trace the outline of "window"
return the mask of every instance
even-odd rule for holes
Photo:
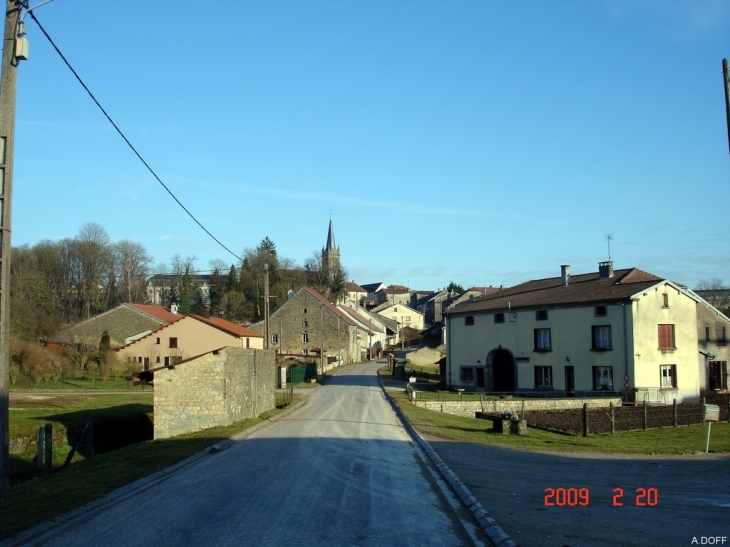
[[[474,325],[474,316],[466,316],[465,319],[465,324],[466,326],[470,326]]]
[[[546,310],[537,310],[536,313],[536,320],[547,320],[548,318],[548,311]]]
[[[668,308],[669,306],[669,297],[668,293],[662,293],[662,307],[664,308]]]
[[[305,308],[307,307],[303,308],[303,313],[306,314],[307,314],[307,308]]]
[[[605,317],[607,314],[607,307],[605,306],[596,306],[594,310],[594,315],[597,317]]]
[[[308,349],[303,349],[302,351],[302,355],[306,355],[304,356],[308,355]]]
[[[496,313],[494,316],[494,323],[503,323],[505,322],[505,318],[504,313]]]
[[[472,382],[473,380],[473,369],[471,368],[461,368],[460,373],[460,380],[463,382]]]
[[[592,349],[597,350],[608,350],[612,349],[612,340],[611,325],[604,325],[600,326],[592,326],[592,338],[593,342]]]
[[[308,327],[308,322],[309,321],[305,320],[303,322],[303,327],[306,328]]]
[[[672,365],[660,365],[660,386],[663,388],[677,388],[676,365]]]
[[[534,329],[534,347],[535,351],[551,351],[551,333],[549,328],[543,328],[539,329]]]
[[[393,311],[395,312],[399,311],[398,310],[397,306],[393,308]]]
[[[602,390],[613,390],[613,375],[611,366],[593,366],[593,389]]]
[[[553,388],[552,375],[552,366],[534,366],[535,388]]]
[[[727,344],[726,337],[726,327],[722,326],[717,326],[716,329],[716,344],[719,346],[724,346]]]
[[[408,321],[407,322],[411,321],[411,316],[404,316],[404,321]]]
[[[710,335],[710,328],[711,327],[707,326],[705,328],[705,341],[709,341],[708,342],[711,340]]]
[[[303,334],[302,335],[302,342],[304,343],[308,343],[308,335],[309,334],[305,333]]]
[[[156,356],[155,359],[155,363],[160,363],[160,356]]]
[[[246,346],[246,348],[250,348],[250,339],[248,338],[246,338],[245,348]]]
[[[177,337],[170,337],[169,340],[169,348],[177,348],[178,346],[178,341]]]
[[[168,356],[167,355],[164,359],[164,366],[169,366],[170,364],[170,357]]]
[[[271,337],[271,342],[274,344],[278,344],[278,334],[272,334]]]
[[[144,370],[147,371],[149,370],[150,366],[150,361],[149,357],[145,357],[144,360]]]
[[[158,337],[157,336],[155,344],[159,344],[161,343],[161,339]]]
[[[659,324],[658,327],[658,339],[659,349],[676,349],[675,345],[674,326],[673,324]]]

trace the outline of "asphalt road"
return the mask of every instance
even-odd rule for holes
[[[521,547],[690,547],[694,545],[730,545],[730,455],[653,456],[548,454],[441,440],[427,437],[432,447],[512,539]],[[577,490],[569,494],[570,487]]]
[[[379,365],[372,364],[343,369],[337,377],[308,396],[308,403],[284,418],[236,442],[227,449],[204,458],[119,501],[101,507],[35,540],[31,545],[58,546],[215,546],[238,545],[275,546],[344,545],[473,545],[473,541],[428,466],[424,462],[378,386],[375,371]]]

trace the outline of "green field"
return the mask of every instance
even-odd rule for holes
[[[406,393],[402,391],[390,390],[389,393],[414,427],[422,434],[446,439],[524,449],[572,452],[593,452],[647,454],[691,454],[705,451],[707,427],[700,425],[674,428],[652,429],[646,431],[617,433],[613,435],[592,435],[586,438],[544,431],[528,427],[528,434],[524,436],[499,434],[492,431],[491,421],[466,418],[420,408],[411,404]],[[710,453],[730,452],[730,423],[714,423],[711,430]]]

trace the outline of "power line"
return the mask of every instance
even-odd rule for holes
[[[129,147],[152,175],[176,202],[200,228],[220,246],[237,259],[242,261],[244,260],[232,251],[212,234],[183,204],[165,184],[141,155],[132,144],[95,97],[46,31],[35,16],[33,11],[28,12],[38,26],[49,42],[78,81],[100,110]]]

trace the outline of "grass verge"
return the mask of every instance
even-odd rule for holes
[[[645,431],[617,433],[613,435],[592,435],[586,438],[529,428],[529,415],[527,416],[528,426],[528,434],[524,436],[499,434],[492,431],[490,421],[466,418],[419,408],[411,404],[404,392],[392,390],[389,393],[414,427],[422,434],[429,435],[445,439],[521,449],[542,450],[561,452],[592,452],[638,454],[692,454],[696,452],[704,452],[707,432],[707,426],[684,426],[676,428],[653,429]],[[711,430],[710,453],[730,452],[730,423],[714,423]]]
[[[11,488],[9,499],[0,503],[0,541],[49,519],[69,511],[108,494],[116,489],[175,464],[219,442],[227,439],[282,412],[279,408],[260,414],[257,418],[239,421],[229,426],[213,428],[169,439],[151,441],[130,445],[114,451],[95,456],[93,460],[80,460],[65,471],[54,473],[46,477]],[[295,395],[295,402],[300,398]]]

